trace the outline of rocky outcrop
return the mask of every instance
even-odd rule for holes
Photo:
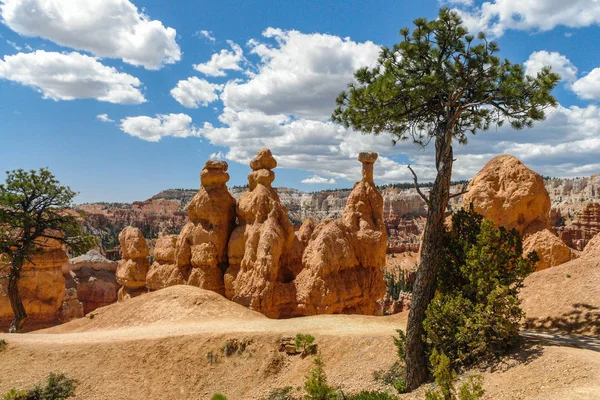
[[[176,248],[178,237],[177,235],[163,235],[156,241],[154,249],[154,261],[150,268],[146,277],[146,281],[147,287],[151,290],[158,290],[167,287],[186,283],[185,272],[186,267],[181,270],[177,265],[175,259]]]
[[[26,261],[22,267],[18,287],[26,311],[28,315],[27,326],[43,325],[55,321],[60,317],[59,310],[62,305],[65,292],[65,282],[61,271],[63,266],[68,263],[68,257],[62,246],[58,241],[50,239],[44,239],[39,242],[40,251],[30,255],[30,261]],[[0,324],[4,325],[14,317],[8,296],[7,279],[0,279]]]
[[[63,269],[67,289],[75,289],[77,300],[82,303],[84,315],[98,308],[111,304],[117,301],[120,286],[116,279],[116,274],[118,263],[107,259],[100,254],[97,250],[91,250],[84,255],[71,259],[67,265]]]
[[[149,252],[147,244],[140,230],[133,227],[126,227],[119,235],[119,241],[121,248],[123,259],[119,261],[116,273],[116,281],[123,286],[119,289],[118,296],[118,300],[123,300],[146,292],[146,278],[149,268],[149,262],[148,258]]]
[[[343,216],[338,220],[327,220],[319,224],[315,229],[303,255],[304,268],[296,278],[297,301],[298,305],[297,315],[309,315],[329,313],[347,313],[374,314],[377,308],[377,302],[385,293],[385,286],[381,269],[385,264],[387,233],[383,218],[383,199],[373,183],[373,166],[378,154],[369,152],[359,154],[359,159],[363,164],[363,179],[357,183],[349,197]]]
[[[188,284],[224,294],[223,274],[228,264],[227,249],[229,237],[235,225],[235,200],[228,191],[226,184],[229,179],[227,163],[223,161],[209,160],[201,172],[201,187],[188,206],[188,213],[189,221],[182,230],[177,241],[175,252],[175,264],[183,274]]]
[[[286,253],[290,252],[295,238],[293,226],[289,220],[286,207],[282,204],[278,195],[271,185],[275,178],[273,170],[277,164],[269,149],[262,149],[250,163],[252,171],[248,176],[249,186],[248,191],[241,196],[236,209],[236,213],[239,224],[232,233],[228,246],[229,267],[224,278],[226,296],[236,302],[260,312],[269,317],[276,318],[290,316],[295,308],[295,293],[293,281],[295,277],[288,268],[282,268]]]
[[[576,217],[575,221],[568,225],[557,229],[560,239],[570,247],[579,250],[583,250],[589,241],[600,232],[600,203],[596,203],[592,202],[587,204],[580,214]]]
[[[59,317],[61,322],[65,323],[75,319],[81,318],[85,315],[83,303],[78,300],[77,296],[77,292],[76,288],[66,288],[63,300],[63,302],[59,311]]]
[[[490,160],[486,165],[469,183],[468,191],[463,198],[464,207],[468,207],[472,204],[476,212],[491,220],[497,225],[510,229],[515,228],[523,235],[531,234],[546,229],[551,229],[550,216],[551,201],[540,175],[529,169],[515,157],[508,155],[501,155]]]
[[[536,251],[540,259],[536,264],[535,269],[538,271],[562,264],[576,258],[576,254],[555,235],[547,229],[545,229],[525,237],[523,244],[523,254],[527,254],[533,251]]]

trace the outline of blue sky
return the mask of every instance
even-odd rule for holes
[[[275,184],[308,191],[349,186],[361,177],[357,152],[372,148],[382,155],[376,166],[376,182],[389,183],[411,180],[406,164],[410,162],[424,180],[434,177],[431,148],[423,151],[408,143],[392,146],[390,137],[365,136],[342,128],[328,121],[336,96],[352,78],[352,72],[361,66],[374,66],[379,48],[399,41],[398,30],[418,17],[434,18],[442,4],[458,9],[471,31],[485,30],[500,43],[501,55],[523,65],[533,75],[544,65],[551,65],[563,78],[554,93],[561,104],[548,112],[548,119],[530,130],[516,132],[507,127],[474,136],[467,146],[457,146],[454,179],[469,179],[493,156],[509,152],[541,174],[556,176],[587,176],[600,172],[600,108],[600,57],[599,44],[600,2],[593,0],[523,2],[518,0],[467,1],[315,1],[289,2],[93,0],[0,0],[0,116],[0,170],[48,167],[64,183],[79,191],[78,202],[143,200],[166,188],[198,188],[200,171],[208,157],[220,157],[230,162],[230,185],[245,185],[249,160],[260,147],[270,147],[279,162]]]

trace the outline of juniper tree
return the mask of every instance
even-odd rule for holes
[[[31,261],[31,256],[42,251],[47,246],[49,240],[54,240],[64,245],[76,254],[86,251],[95,245],[95,238],[84,235],[76,214],[68,211],[76,194],[68,187],[62,186],[47,169],[42,168],[38,171],[13,170],[7,173],[6,183],[0,185],[0,254],[3,258],[0,263],[0,278],[7,279],[8,295],[14,316],[10,326],[10,332],[16,332],[20,330],[27,316],[19,291],[18,286],[22,268],[26,261]]]
[[[435,147],[435,161],[436,175],[428,197],[420,188],[417,176],[409,165],[417,191],[427,206],[427,217],[421,248],[421,263],[417,273],[407,328],[406,381],[409,391],[417,387],[427,378],[427,363],[422,336],[425,311],[435,292],[436,274],[441,262],[440,246],[446,209],[450,198],[450,184],[454,159],[453,143],[467,144],[468,135],[507,123],[515,129],[531,127],[535,121],[542,120],[546,108],[557,104],[551,92],[560,78],[546,66],[534,78],[525,74],[523,66],[498,57],[499,46],[496,42],[488,40],[484,34],[470,35],[456,12],[443,7],[436,20],[416,19],[412,33],[409,28],[400,29],[401,41],[391,48],[382,47],[376,67],[359,69],[355,74],[355,81],[336,98],[338,106],[332,116],[333,120],[363,133],[375,134],[388,133],[392,135],[394,144],[400,140],[411,140],[418,146],[424,148],[432,142]]]

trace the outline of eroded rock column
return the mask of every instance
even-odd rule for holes
[[[121,248],[122,258],[119,262],[116,274],[116,281],[123,286],[119,289],[118,296],[118,301],[137,296],[147,291],[146,286],[146,276],[149,269],[149,261],[148,259],[149,249],[140,229],[129,226],[122,230],[119,236],[119,241]]]

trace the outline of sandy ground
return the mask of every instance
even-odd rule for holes
[[[77,399],[209,399],[216,391],[227,395],[229,399],[261,399],[274,388],[287,386],[300,387],[312,365],[312,357],[289,356],[279,351],[280,338],[301,333],[313,334],[325,362],[330,383],[350,393],[365,389],[386,389],[372,378],[373,371],[390,368],[396,357],[391,337],[398,328],[405,328],[406,314],[382,317],[336,315],[308,317],[285,320],[272,320],[229,301],[214,293],[188,286],[176,286],[96,310],[93,318],[88,317],[63,325],[33,333],[16,335],[2,334],[8,345],[0,355],[0,394],[13,387],[24,388],[42,380],[52,371],[65,373],[79,380]],[[552,345],[533,345],[493,369],[471,372],[483,374],[487,399],[600,399],[600,352]],[[221,351],[224,344],[233,339],[250,343],[242,354],[225,357]],[[421,391],[403,397],[407,399],[423,398]]]

